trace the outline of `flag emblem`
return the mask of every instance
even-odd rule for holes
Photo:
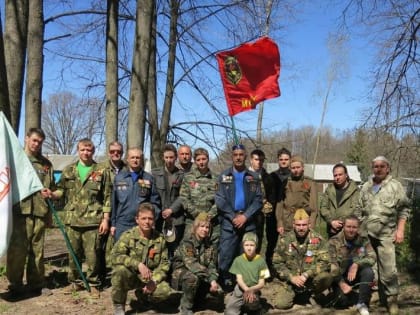
[[[227,78],[231,83],[235,85],[241,80],[242,76],[241,68],[240,67],[237,58],[233,56],[227,56],[224,61],[224,63],[225,73]]]

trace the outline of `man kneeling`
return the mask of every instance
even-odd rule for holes
[[[281,309],[287,309],[292,307],[295,303],[302,304],[315,303],[314,299],[320,298],[323,291],[329,288],[332,282],[332,278],[329,273],[329,266],[328,243],[317,233],[310,229],[309,216],[304,209],[299,209],[295,212],[293,224],[293,230],[284,235],[279,241],[273,257],[273,262],[277,275],[280,280],[280,286],[277,293],[277,298],[275,303],[275,307]]]
[[[114,246],[112,252],[112,257],[113,271],[111,280],[112,286],[112,298],[115,315],[121,315],[125,314],[125,307],[128,291],[132,289],[137,289],[136,296],[138,292],[152,302],[158,302],[167,299],[172,291],[168,284],[165,280],[169,269],[168,255],[165,241],[162,234],[154,230],[155,216],[153,205],[149,203],[142,203],[137,210],[136,220],[137,226],[123,233],[120,238]]]
[[[358,310],[361,315],[369,315],[368,308],[371,296],[371,290],[370,286],[374,278],[374,274],[372,268],[376,261],[376,255],[367,237],[360,236],[358,232],[360,223],[359,219],[355,215],[351,215],[345,218],[343,230],[329,240],[329,249],[331,261],[331,272],[334,277],[335,287],[339,296],[338,303],[342,306],[348,306],[356,304]],[[358,285],[358,295],[352,290]]]

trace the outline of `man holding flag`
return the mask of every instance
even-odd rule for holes
[[[9,283],[9,291],[10,297],[19,297],[24,293],[23,278],[26,262],[26,279],[28,287],[30,293],[37,294],[52,294],[45,286],[43,257],[45,228],[51,224],[52,217],[47,204],[44,198],[51,198],[56,199],[58,197],[54,191],[55,185],[53,174],[53,170],[51,162],[41,154],[42,145],[45,138],[43,130],[39,128],[30,128],[25,137],[25,146],[24,150],[44,187],[39,191],[32,194],[13,206],[12,216],[13,220],[13,227],[10,242],[7,253],[7,266],[6,273]]]

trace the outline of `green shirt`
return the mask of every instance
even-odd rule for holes
[[[88,166],[81,164],[83,163],[79,163],[81,162],[77,163],[77,171],[78,171],[81,182],[82,182],[86,179],[88,174],[92,168],[92,165]]]
[[[256,285],[260,279],[266,279],[270,277],[270,273],[267,265],[264,259],[260,255],[256,255],[252,260],[248,260],[245,254],[243,254],[237,257],[236,257],[232,265],[229,270],[230,273],[237,275],[241,275],[245,284],[249,287]]]

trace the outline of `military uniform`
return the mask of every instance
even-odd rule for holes
[[[102,278],[106,278],[106,268],[111,268],[110,257],[110,253],[112,249],[114,242],[113,237],[109,237],[109,232],[103,235],[100,235],[100,247],[99,251],[100,261],[101,266],[100,269],[100,273]],[[104,162],[100,163],[104,166],[104,172],[106,172],[108,177],[110,178],[110,182],[111,186],[110,190],[112,193],[112,186],[114,182],[115,177],[120,171],[128,169],[126,165],[122,160],[119,169],[109,159]]]
[[[339,220],[344,221],[344,218],[351,214],[355,214],[356,212],[359,199],[359,190],[355,182],[350,180],[348,186],[345,190],[339,202],[337,202],[337,191],[336,187],[332,184],[328,186],[326,190],[322,196],[320,202],[320,211],[321,215],[327,223],[327,231],[330,237],[333,235],[338,233],[339,231],[331,232],[331,222],[334,220]]]
[[[122,234],[120,238],[114,246],[112,252],[112,259],[113,271],[111,280],[112,286],[112,290],[111,294],[113,303],[125,305],[127,297],[127,292],[132,289],[141,289],[149,282],[141,277],[137,266],[141,263],[145,264],[152,272],[152,280],[156,282],[157,286],[156,290],[151,295],[152,301],[156,302],[167,299],[171,292],[169,285],[165,280],[170,266],[169,266],[166,243],[162,234],[154,230],[150,239],[145,238],[140,235],[138,227],[133,227]]]
[[[360,201],[359,205],[363,222],[362,227],[367,232],[377,256],[378,271],[379,277],[379,292],[383,299],[386,296],[397,296],[399,291],[396,265],[395,246],[393,238],[397,225],[398,219],[408,219],[410,213],[409,204],[409,200],[406,195],[405,190],[400,183],[389,175],[381,182],[380,187],[374,185],[372,178],[364,184],[360,192]]]
[[[286,233],[284,237],[280,238],[273,257],[273,264],[281,283],[277,293],[277,298],[275,306],[280,309],[286,309],[293,306],[294,301],[299,300],[308,300],[313,293],[318,294],[330,287],[333,279],[328,273],[330,268],[329,261],[328,246],[325,240],[315,231],[309,230],[308,234],[304,240],[299,241],[294,231]],[[290,281],[292,276],[303,275],[307,278],[305,287],[301,288],[293,285]]]
[[[359,294],[357,302],[361,304],[369,305],[371,294],[370,286],[374,278],[374,274],[372,268],[376,261],[376,256],[372,246],[370,243],[368,238],[358,235],[354,240],[350,241],[346,240],[343,230],[329,240],[329,251],[331,266],[331,273],[334,278],[334,282],[338,288],[338,282],[343,281],[351,285],[359,284]],[[355,280],[351,282],[348,281],[347,277],[349,269],[353,263],[358,265],[357,275]]]
[[[228,271],[234,259],[241,251],[241,243],[242,237],[245,232],[256,232],[255,214],[262,208],[262,200],[261,185],[257,174],[248,170],[244,171],[243,187],[245,200],[245,209],[235,209],[235,183],[234,179],[233,168],[231,167],[220,174],[218,180],[218,189],[215,196],[215,201],[221,222],[221,234],[219,246],[219,268],[224,285],[228,284],[229,280],[231,276]],[[243,228],[239,230],[235,228],[232,222],[236,215],[241,214],[246,216],[247,220]]]
[[[284,232],[292,231],[293,227],[293,217],[297,209],[304,208],[310,215],[311,228],[315,227],[317,212],[317,193],[315,187],[315,183],[310,179],[302,175],[300,178],[289,177],[285,189],[285,199],[277,203],[276,208],[277,227],[284,227]]]
[[[154,207],[156,218],[160,212],[160,198],[156,189],[155,180],[151,174],[142,170],[138,174],[137,180],[134,182],[130,171],[126,170],[123,170],[115,177],[112,194],[112,203],[111,226],[116,228],[114,237],[117,241],[123,232],[137,225],[135,218],[138,207],[141,203],[148,202],[152,203]]]
[[[66,203],[64,209],[65,213],[65,217],[64,221],[69,239],[72,246],[80,263],[84,253],[88,267],[87,272],[87,279],[92,286],[97,286],[100,284],[98,272],[99,268],[99,262],[97,253],[99,246],[99,237],[98,228],[104,216],[104,213],[109,213],[111,209],[110,204],[110,179],[105,170],[102,164],[93,163],[91,169],[84,180],[81,180],[77,167],[78,161],[64,168],[58,186],[59,192],[64,196]],[[69,277],[69,281],[74,282],[79,279],[79,274],[72,256],[70,256],[69,265],[70,270]]]
[[[41,289],[44,285],[44,265],[43,261],[44,241],[45,230],[47,223],[52,217],[46,202],[42,197],[40,192],[38,192],[21,201],[21,202],[13,207],[13,229],[7,253],[7,265],[6,272],[10,285],[11,290],[21,287],[23,278],[26,260],[27,258],[26,275],[26,279],[29,286],[34,289]],[[55,189],[55,185],[52,165],[50,161],[41,155],[37,156],[28,156],[44,187],[53,190]]]
[[[181,311],[187,313],[192,310],[197,293],[207,293],[212,281],[217,281],[218,277],[217,266],[217,247],[210,239],[198,240],[193,234],[188,237],[184,238],[180,245],[177,249],[174,256],[172,266],[173,270],[172,279],[172,287],[177,290],[182,290],[183,294],[180,305]]]
[[[191,234],[191,227],[193,222],[199,213],[204,212],[209,214],[212,218],[212,239],[218,242],[220,235],[220,227],[215,204],[215,196],[217,185],[217,176],[209,170],[206,174],[202,174],[195,168],[193,168],[190,173],[185,175],[181,186],[179,197],[185,211],[185,218],[186,226],[184,238],[188,238]]]

